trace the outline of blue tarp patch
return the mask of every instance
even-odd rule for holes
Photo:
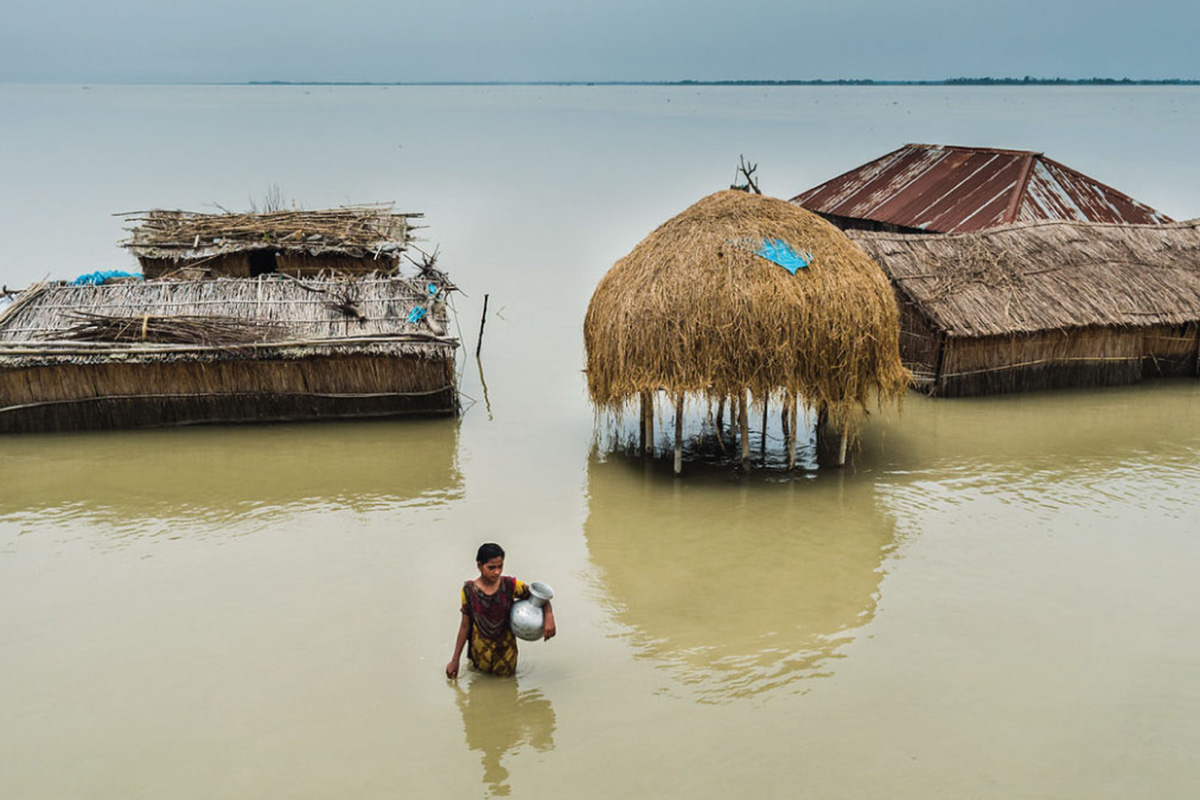
[[[798,253],[785,242],[778,239],[767,239],[762,242],[761,247],[756,250],[756,254],[784,268],[794,275],[800,269],[808,267],[813,258],[812,254],[806,251]]]
[[[417,323],[426,315],[426,308],[418,306],[413,308],[410,312],[407,318],[407,323]]]
[[[102,270],[82,275],[71,281],[71,285],[99,285],[112,278],[135,278],[140,280],[144,277],[140,274],[117,270]]]

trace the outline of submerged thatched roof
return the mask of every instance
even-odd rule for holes
[[[209,258],[245,251],[267,249],[315,256],[333,254],[359,258],[371,258],[402,251],[412,240],[412,220],[422,214],[394,212],[392,203],[343,207],[329,210],[207,214],[175,210],[154,210],[125,215],[127,222],[140,224],[129,229],[132,235],[120,243],[138,257],[176,260]]]
[[[920,308],[938,328],[953,336],[974,337],[1100,326],[1174,325],[1200,320],[1200,220],[1160,225],[1126,225],[1060,221],[1028,223],[963,234],[927,235],[848,231],[848,235],[881,265],[902,293]]]
[[[129,362],[305,357],[309,355],[413,355],[432,358],[452,358],[458,341],[447,336],[447,312],[442,302],[430,303],[426,282],[377,276],[299,280],[273,274],[256,278],[179,281],[142,281],[97,285],[40,284],[25,291],[0,316],[0,368],[69,363],[91,363],[114,358]],[[408,322],[410,313],[419,306],[427,310],[417,322]]]
[[[898,356],[898,315],[894,297],[883,273],[835,227],[813,214],[783,201],[738,191],[722,191],[703,199],[652,232],[604,275],[591,300],[584,325],[589,389],[593,400],[601,408],[618,409],[641,392],[659,390],[721,397],[748,390],[759,398],[786,391],[795,393],[807,406],[839,411],[864,408],[871,399],[894,399],[904,392],[909,377]],[[755,252],[765,243],[775,241],[812,256],[810,265],[793,273]]]

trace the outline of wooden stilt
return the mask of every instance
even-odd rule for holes
[[[645,394],[646,402],[644,408],[644,424],[645,434],[644,453],[652,457],[654,453],[654,412],[653,393],[647,391]]]
[[[740,395],[731,395],[729,404],[730,410],[730,427],[729,425],[731,444],[736,444],[740,432],[738,420],[739,420],[739,399]]]
[[[765,461],[767,445],[767,429],[768,417],[769,395],[763,397],[762,421],[761,442],[760,448],[761,456]]]
[[[796,465],[798,420],[798,401],[795,394],[790,394],[787,402],[790,407],[789,416],[788,439],[788,466],[789,470],[794,470]]]
[[[723,428],[722,419],[724,411],[724,404],[725,400],[723,396],[719,401],[715,427],[715,431],[718,444],[722,455],[726,455],[727,453],[723,437],[722,426]]]
[[[790,403],[789,401],[790,395],[785,396],[783,407],[781,409],[781,434],[784,438],[786,444],[787,438],[789,431],[789,411]]]
[[[675,426],[674,461],[674,471],[677,476],[682,473],[682,442],[684,399],[684,395],[682,392],[677,395],[676,403]]]
[[[823,407],[817,411],[815,430],[815,442],[818,465],[819,465],[828,458],[828,450],[826,441],[827,433],[827,423],[828,415],[827,410]]]
[[[640,396],[639,418],[638,423],[639,439],[638,452],[645,452],[647,439],[646,420],[648,401],[648,393],[641,391]]]
[[[838,463],[838,467],[844,467],[846,461],[847,447],[847,442],[848,440],[847,433],[843,431],[841,435],[839,450]]]
[[[748,398],[745,389],[739,392],[738,405],[738,413],[740,434],[741,452],[741,463],[743,471],[748,471],[750,466],[750,449],[748,419],[747,402]]]

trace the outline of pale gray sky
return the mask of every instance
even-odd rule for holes
[[[250,80],[409,81],[444,80],[625,80],[842,78],[934,79],[957,76],[1200,77],[1195,51],[1200,31],[1194,4],[1181,0],[1148,0],[1140,4],[1108,0],[1010,0],[986,4],[949,0],[783,2],[779,0],[610,0],[601,4],[560,0],[340,0],[112,0],[4,0],[0,26],[0,82],[238,82]]]

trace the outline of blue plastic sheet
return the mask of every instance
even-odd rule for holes
[[[413,308],[410,312],[407,318],[407,323],[417,323],[426,315],[426,308],[418,306]]]
[[[144,277],[140,274],[117,270],[102,270],[82,275],[71,281],[71,285],[99,285],[112,278],[135,278],[140,280]]]
[[[808,267],[813,258],[812,254],[806,251],[798,253],[785,242],[778,239],[765,239],[760,248],[756,250],[756,254],[784,268],[794,275],[800,269]]]

